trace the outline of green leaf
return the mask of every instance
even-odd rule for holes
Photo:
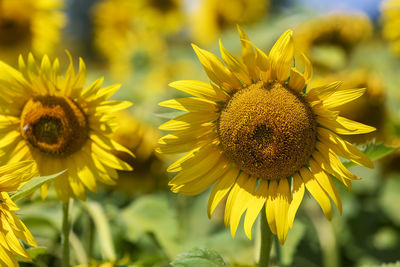
[[[147,196],[144,196],[137,199],[122,211],[122,218],[124,221],[126,229],[126,234],[125,238],[132,242],[138,242],[138,240],[149,233],[154,234],[157,241],[169,258],[174,258],[179,252],[178,227],[177,216],[172,207],[168,203],[167,197],[163,195],[151,195]]]
[[[86,208],[94,222],[98,235],[103,258],[109,261],[116,261],[116,255],[113,243],[110,227],[108,220],[101,205],[95,202],[87,202],[82,204]]]
[[[171,266],[178,267],[189,267],[193,266],[200,267],[209,267],[228,266],[224,262],[221,256],[215,250],[203,247],[197,247],[187,252],[179,254],[177,258],[172,262],[171,261]]]
[[[35,177],[31,179],[26,183],[18,190],[13,194],[12,193],[11,198],[14,202],[18,200],[23,198],[32,193],[46,183],[49,182],[58,176],[65,172],[65,170],[63,171],[52,175],[46,176]]]
[[[369,158],[373,161],[380,159],[392,153],[398,149],[400,148],[400,147],[389,147],[382,144],[369,143],[363,151]],[[349,168],[357,165],[356,163],[347,161],[343,163],[345,167]]]
[[[25,251],[27,251],[29,255],[32,259],[33,260],[37,259],[40,256],[46,254],[47,250],[47,248],[45,247],[38,247],[36,248],[29,248]]]

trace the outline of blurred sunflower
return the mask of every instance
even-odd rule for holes
[[[394,52],[398,55],[400,55],[400,29],[399,31],[400,23],[400,0],[387,0],[382,2],[381,6],[382,16],[381,20],[382,20],[383,27],[382,32],[385,39],[391,41],[391,47]]]
[[[40,55],[52,53],[60,40],[60,33],[61,29],[66,23],[66,18],[61,9],[63,6],[63,0],[2,0],[0,3],[0,54],[2,59],[8,61],[14,60],[19,53],[27,53],[30,51]]]
[[[312,19],[301,24],[296,29],[293,38],[298,49],[310,57],[313,64],[320,70],[338,70],[343,68],[347,63],[348,58],[353,47],[367,38],[371,37],[373,29],[372,23],[365,14],[354,14],[338,13]]]
[[[24,260],[31,261],[30,257],[23,246],[18,239],[32,246],[37,247],[37,245],[33,237],[30,232],[19,218],[16,216],[15,211],[19,209],[9,196],[8,192],[16,191],[23,184],[37,174],[37,170],[33,161],[22,161],[17,163],[4,165],[0,167],[0,241],[0,266],[18,266],[18,263],[15,257],[17,256]]]
[[[139,0],[140,9],[139,16],[143,17],[147,26],[152,29],[163,34],[169,34],[174,33],[181,29],[183,25],[184,16],[183,9],[183,0]]]
[[[368,134],[347,136],[343,137],[350,142],[360,144],[364,144],[374,139],[379,142],[384,142],[386,138],[386,134],[384,130],[384,126],[387,119],[385,104],[386,93],[385,86],[381,78],[376,74],[370,71],[362,69],[359,70],[347,71],[315,78],[308,85],[312,87],[318,87],[339,80],[344,81],[341,87],[342,90],[350,90],[353,88],[367,88],[366,93],[351,103],[345,104],[332,109],[333,110],[340,112],[340,114],[348,118],[377,128],[377,131]]]
[[[203,45],[207,45],[214,41],[220,34],[224,30],[238,24],[248,24],[256,22],[262,19],[266,14],[269,4],[269,0],[222,0],[218,1],[210,0],[201,0],[194,12],[191,23],[192,33],[194,41]]]
[[[2,91],[0,98],[0,140],[1,160],[9,162],[17,162],[23,159],[32,159],[36,161],[40,174],[45,175],[53,174],[66,170],[66,172],[55,178],[53,183],[58,196],[64,203],[71,197],[77,197],[83,201],[86,197],[85,186],[94,193],[96,189],[96,180],[112,185],[118,177],[115,169],[124,170],[132,170],[130,166],[112,154],[110,150],[118,150],[123,151],[133,156],[131,152],[106,136],[116,129],[113,112],[128,108],[132,103],[125,101],[106,100],[119,89],[120,85],[114,85],[102,88],[103,77],[84,88],[86,77],[86,66],[81,58],[78,73],[74,72],[74,66],[70,54],[70,63],[65,75],[61,77],[58,58],[52,64],[48,57],[44,56],[39,67],[30,53],[26,64],[21,55],[19,61],[19,71],[0,61],[0,87]],[[46,197],[49,188],[48,184],[41,187],[42,198]]]
[[[344,167],[338,156],[348,159],[360,165],[373,167],[372,162],[354,146],[341,138],[336,134],[351,135],[373,132],[375,128],[344,118],[331,109],[349,102],[361,96],[366,89],[342,90],[337,82],[305,91],[306,86],[311,77],[312,65],[304,55],[305,67],[304,73],[299,72],[295,67],[291,68],[294,52],[294,46],[291,30],[286,31],[278,40],[267,55],[251,43],[244,32],[239,29],[242,46],[242,59],[235,57],[220,44],[222,58],[226,65],[213,54],[194,45],[192,46],[212,83],[191,80],[172,82],[170,86],[195,96],[162,101],[159,105],[188,112],[162,124],[159,129],[174,132],[161,137],[159,150],[163,153],[188,153],[167,168],[167,172],[179,172],[169,183],[173,192],[188,195],[199,194],[216,182],[209,199],[208,212],[209,217],[219,203],[228,194],[226,202],[224,221],[234,236],[242,214],[246,211],[244,222],[245,232],[250,239],[252,226],[264,205],[269,226],[272,232],[277,235],[281,243],[285,241],[288,230],[292,226],[295,215],[303,197],[306,188],[320,205],[326,217],[330,220],[332,216],[331,198],[341,212],[342,206],[339,194],[329,174],[334,176],[349,187],[352,180],[360,179]]]
[[[166,44],[162,37],[153,30],[150,30],[141,16],[140,1],[120,0],[102,0],[93,6],[92,13],[94,37],[94,46],[103,57],[108,61],[113,77],[120,79],[128,77],[135,68],[140,69],[154,64],[160,60],[162,60],[166,50],[165,48]]]
[[[167,178],[163,170],[165,165],[164,160],[154,152],[157,145],[157,141],[161,135],[158,130],[142,121],[128,112],[119,112],[117,118],[117,123],[121,126],[112,134],[112,138],[135,154],[136,158],[134,160],[131,155],[121,151],[113,151],[114,155],[128,163],[133,167],[135,171],[119,171],[119,178],[113,189],[130,194],[137,192],[147,193],[152,192],[158,189],[166,187],[167,182]]]

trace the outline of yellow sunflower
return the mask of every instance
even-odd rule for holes
[[[139,0],[139,9],[138,16],[143,17],[147,26],[148,27],[157,31],[163,34],[169,34],[174,33],[181,29],[183,25],[184,14],[183,11],[183,0]]]
[[[320,69],[335,70],[343,68],[347,63],[348,58],[352,48],[364,40],[372,36],[373,27],[371,22],[367,15],[360,13],[350,14],[352,13],[335,13],[327,15],[309,20],[298,26],[293,37],[297,48],[309,56],[313,64],[318,66]]]
[[[382,18],[381,18],[383,26],[382,32],[385,39],[391,41],[391,47],[394,52],[398,55],[400,55],[400,29],[399,31],[400,23],[400,0],[387,0],[382,2],[381,8],[382,14]]]
[[[117,177],[116,169],[123,170],[131,170],[130,166],[113,155],[110,150],[118,150],[123,151],[133,156],[131,152],[108,137],[116,128],[114,112],[127,108],[132,104],[126,101],[106,100],[119,89],[120,85],[114,85],[101,88],[103,78],[98,79],[85,88],[86,76],[86,68],[84,62],[80,59],[78,73],[75,73],[74,66],[70,54],[70,63],[64,77],[60,73],[60,68],[58,58],[51,62],[46,55],[38,66],[33,57],[30,53],[26,63],[20,55],[19,62],[19,71],[0,61],[0,86],[2,93],[0,97],[0,160],[8,162],[17,162],[24,159],[32,159],[36,161],[41,175],[49,175],[68,170],[56,178],[53,183],[58,197],[64,202],[75,196],[82,200],[86,198],[85,187],[94,192],[96,191],[96,180],[112,185]],[[41,189],[42,198],[46,197],[50,185],[43,185]]]
[[[358,149],[338,135],[351,135],[373,132],[375,128],[344,118],[331,109],[356,99],[364,93],[365,89],[340,90],[340,82],[305,90],[312,74],[311,62],[304,55],[305,67],[304,74],[291,65],[295,49],[291,30],[286,31],[277,41],[268,55],[253,45],[243,31],[239,28],[242,47],[242,58],[237,58],[229,52],[220,44],[221,55],[224,63],[211,53],[194,45],[192,46],[212,83],[187,80],[174,82],[169,85],[194,96],[163,101],[159,105],[188,112],[162,124],[159,129],[174,132],[161,137],[159,150],[163,153],[188,153],[168,167],[167,172],[179,172],[169,183],[173,192],[188,195],[199,194],[215,183],[209,199],[208,212],[209,217],[218,204],[227,195],[224,220],[226,226],[230,226],[232,235],[235,235],[241,216],[245,211],[244,228],[246,235],[251,239],[251,230],[254,222],[264,205],[269,226],[272,232],[277,235],[281,243],[285,241],[288,230],[292,226],[295,215],[304,195],[305,189],[316,199],[326,217],[330,220],[332,216],[331,198],[341,213],[342,205],[338,192],[331,178],[330,173],[349,188],[352,180],[360,179],[344,167],[338,156],[348,159],[360,165],[373,167],[372,162]]]
[[[353,88],[367,88],[366,93],[362,96],[351,103],[344,104],[333,109],[339,111],[344,116],[356,121],[373,126],[378,129],[377,131],[363,135],[354,135],[343,137],[347,140],[359,144],[363,144],[374,139],[379,142],[384,142],[387,136],[384,130],[384,125],[387,119],[387,116],[385,108],[386,88],[381,78],[376,74],[364,69],[360,69],[356,70],[350,70],[315,78],[310,82],[309,86],[316,87],[339,80],[343,80],[344,81],[341,87],[342,90],[350,90]]]
[[[8,59],[13,60],[22,52],[27,53],[30,51],[42,55],[46,53],[51,53],[59,42],[60,38],[60,30],[66,23],[66,18],[61,9],[63,5],[63,0],[2,0],[0,3],[0,52],[3,59]]]
[[[119,112],[117,118],[117,122],[120,126],[112,135],[113,139],[130,150],[136,157],[135,161],[131,156],[126,153],[118,151],[113,152],[116,156],[128,163],[133,167],[135,171],[119,171],[119,178],[115,186],[111,187],[117,190],[128,194],[132,194],[138,192],[146,193],[153,192],[157,189],[167,189],[167,178],[163,170],[166,165],[164,160],[154,151],[157,146],[157,141],[161,135],[158,130],[144,122],[137,117],[127,112]]]
[[[136,67],[139,68],[147,67],[153,63],[163,59],[165,52],[165,42],[161,35],[149,28],[142,16],[140,6],[140,1],[120,0],[102,0],[93,6],[92,14],[94,37],[94,47],[108,62],[112,76],[119,79],[128,77]]]
[[[22,161],[17,163],[4,165],[0,167],[0,266],[18,266],[18,263],[15,257],[17,256],[22,259],[30,261],[30,257],[19,240],[21,240],[29,245],[37,247],[37,245],[32,235],[20,219],[16,216],[15,211],[20,210],[11,199],[8,192],[16,191],[21,185],[37,174],[37,170],[33,161]]]
[[[221,0],[217,1],[211,0],[201,0],[199,4],[196,8],[192,17],[191,25],[193,38],[194,41],[203,45],[206,45],[214,41],[220,34],[220,32],[237,24],[249,24],[261,20],[266,14],[269,4],[269,0]]]

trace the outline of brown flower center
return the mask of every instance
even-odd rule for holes
[[[66,97],[52,96],[47,95],[45,96],[37,96],[30,99],[24,106],[21,117],[21,131],[24,138],[34,147],[45,153],[62,156],[67,156],[81,149],[88,137],[88,123],[87,118],[81,108],[73,101]]]
[[[307,163],[314,149],[316,138],[316,122],[310,107],[301,95],[277,83],[267,84],[260,82],[236,92],[222,111],[218,124],[218,132],[223,150],[228,157],[247,173],[265,179],[280,179],[292,175]]]

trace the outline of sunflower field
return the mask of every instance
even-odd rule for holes
[[[400,0],[4,0],[0,1],[0,266],[203,267],[266,267],[270,266],[323,267],[357,266],[400,267]]]

